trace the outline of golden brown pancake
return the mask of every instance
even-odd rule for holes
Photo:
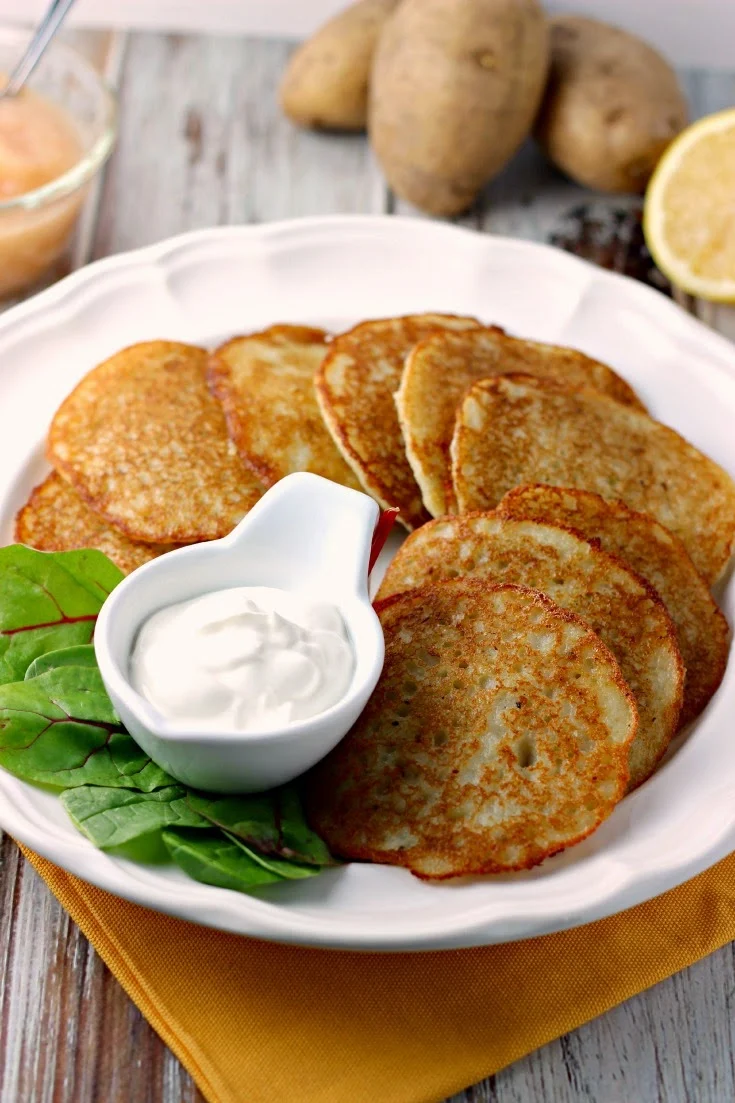
[[[329,351],[315,377],[317,397],[325,421],[338,447],[366,490],[385,508],[400,507],[399,519],[409,531],[427,519],[419,490],[407,459],[394,401],[394,393],[399,386],[405,356],[416,342],[439,329],[466,329],[480,324],[473,319],[441,314],[421,314],[365,322],[334,338]]]
[[[340,453],[325,425],[317,404],[314,388],[314,375],[327,350],[327,335],[324,331],[303,326],[275,325],[261,332],[234,338],[218,348],[210,359],[208,375],[211,390],[224,409],[228,430],[241,458],[266,487],[293,472],[308,471],[356,489],[361,489],[359,481]]]
[[[587,385],[637,409],[645,409],[632,388],[609,367],[573,349],[514,338],[498,327],[482,327],[460,332],[445,331],[433,334],[418,342],[407,355],[396,402],[407,455],[427,509],[435,517],[457,511],[451,476],[450,446],[455,423],[457,405],[470,385],[477,380],[511,372],[522,372],[536,376],[549,377],[571,386]]]
[[[405,866],[422,878],[444,878],[528,868],[586,837],[609,815],[626,788],[628,747],[636,729],[636,707],[613,656],[586,624],[535,591],[464,578],[420,588],[377,605],[386,636],[386,661],[379,684],[353,729],[307,779],[307,811],[312,824],[335,854],[348,858]]]
[[[49,475],[43,483],[34,489],[27,503],[18,513],[15,526],[15,540],[38,550],[49,552],[73,550],[83,548],[94,548],[104,553],[126,574],[171,549],[170,545],[154,545],[131,541],[91,511],[71,487],[54,472]]]
[[[681,726],[700,714],[719,686],[725,671],[729,647],[729,626],[680,540],[647,514],[635,512],[619,501],[607,501],[595,494],[577,489],[536,485],[516,488],[502,499],[497,512],[505,517],[529,519],[573,529],[588,540],[597,541],[603,549],[620,557],[652,585],[662,599],[676,626],[679,645],[686,670]]]
[[[582,618],[597,633],[616,658],[625,679],[635,697],[639,716],[638,732],[630,747],[630,787],[638,786],[652,773],[677,729],[683,694],[684,670],[674,626],[659,596],[621,560],[571,532],[549,524],[503,518],[494,514],[471,514],[434,520],[407,538],[389,567],[378,595],[379,599],[446,578],[470,576],[498,584],[524,585],[541,591],[559,605]]]
[[[533,483],[573,487],[598,493],[607,500],[621,500],[633,510],[649,513],[681,539],[698,570],[710,585],[720,576],[731,555],[735,536],[735,484],[728,473],[670,428],[593,390],[570,391],[549,380],[516,375],[479,381],[468,391],[459,408],[452,446],[453,480],[460,512],[493,509],[513,487]]]
[[[154,341],[134,345],[120,352],[90,372],[63,403],[52,422],[48,444],[49,461],[95,512],[132,540],[155,544],[195,542],[225,536],[262,495],[262,486],[244,466],[228,436],[222,409],[210,393],[206,381],[208,355],[204,349],[174,342]]]

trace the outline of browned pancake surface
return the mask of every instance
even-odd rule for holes
[[[171,546],[146,544],[130,540],[91,511],[74,490],[55,473],[51,473],[44,482],[33,490],[27,503],[17,514],[14,538],[20,543],[47,552],[74,550],[82,548],[94,548],[104,553],[126,574],[154,558],[170,550]]]
[[[133,540],[151,543],[190,543],[225,536],[261,496],[263,487],[243,464],[227,434],[224,415],[207,387],[206,374],[208,355],[204,349],[174,342],[152,341],[128,347],[91,371],[66,399],[53,419],[48,442],[49,461],[93,510]]]
[[[291,325],[275,325],[261,332],[234,338],[221,346],[211,356],[208,375],[211,389],[223,406],[229,433],[243,461],[267,487],[292,472],[307,471],[360,490],[359,480],[343,458],[325,425],[317,404],[314,387],[314,376],[327,350],[327,335],[323,330]]]
[[[452,446],[453,481],[460,511],[493,509],[513,487],[534,483],[572,487],[597,493],[609,501],[619,499],[634,510],[648,513],[681,539],[698,570],[710,585],[719,577],[731,556],[735,534],[735,484],[728,473],[670,428],[641,413],[590,390],[570,391],[549,380],[517,375],[479,381],[470,389],[460,406]]]
[[[659,596],[623,562],[573,533],[552,525],[503,518],[493,514],[471,514],[435,520],[411,535],[399,550],[388,569],[379,592],[379,598],[442,579],[468,575],[495,583],[525,585],[541,591],[562,607],[583,618],[610,649],[637,701],[639,729],[630,749],[630,785],[635,788],[651,775],[678,727],[685,674],[673,624]]]
[[[400,383],[405,356],[419,340],[440,329],[465,329],[479,324],[474,319],[440,314],[422,314],[364,322],[334,338],[329,351],[316,375],[317,398],[325,421],[337,445],[367,491],[385,508],[400,507],[399,521],[411,530],[427,520],[420,493],[407,458],[394,401],[394,394]]]
[[[676,626],[679,645],[686,670],[683,705],[680,723],[685,724],[700,714],[720,684],[726,667],[730,634],[727,622],[680,540],[647,514],[632,511],[620,501],[609,502],[593,493],[576,489],[537,485],[517,488],[501,499],[498,512],[504,516],[530,519],[574,529],[588,540],[597,540],[603,549],[619,556],[654,587],[664,602]]]
[[[309,819],[334,852],[344,857],[404,866],[423,878],[442,878],[528,868],[587,836],[608,816],[625,790],[628,746],[636,728],[635,705],[611,653],[584,623],[534,591],[464,579],[424,587],[378,605],[386,637],[386,661],[378,687],[352,731],[306,780]]]
[[[509,372],[523,372],[536,376],[549,377],[573,386],[590,386],[625,404],[644,409],[631,387],[610,368],[574,349],[513,338],[498,327],[479,327],[461,332],[439,332],[422,339],[407,355],[396,402],[408,458],[421,491],[426,508],[435,517],[457,511],[451,476],[450,445],[455,423],[457,405],[470,385],[477,380]]]

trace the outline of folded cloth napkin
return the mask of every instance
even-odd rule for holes
[[[375,954],[287,947],[205,929],[124,901],[77,879],[22,847],[26,855],[157,1032],[187,1068],[210,1103],[346,1103],[428,1103],[439,1100],[492,1073],[683,968],[735,938],[735,854],[679,888],[623,913],[573,930],[526,941],[475,949],[407,954]]]

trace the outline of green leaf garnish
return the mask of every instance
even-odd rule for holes
[[[174,779],[151,760],[123,728],[96,668],[61,666],[30,680],[0,686],[0,765],[22,780],[49,785],[64,789],[86,784],[128,788],[148,792],[174,783]]]
[[[223,835],[242,848],[250,858],[267,870],[277,874],[284,879],[303,879],[317,875],[323,867],[312,865],[304,865],[285,859],[265,855],[254,848],[249,847],[235,836],[224,830]]]
[[[92,638],[96,618],[108,594],[124,577],[117,567],[100,552],[92,550],[51,553],[39,552],[21,545],[0,548],[0,684],[21,681],[32,660],[53,650],[79,644],[88,644]]]
[[[241,797],[222,797],[191,792],[187,796],[190,807],[212,823],[266,857],[283,858],[305,864],[320,866],[335,864],[325,844],[307,825],[298,793],[294,786],[284,786],[268,793]]]
[[[49,671],[64,666],[89,667],[97,668],[97,662],[95,649],[93,644],[82,644],[51,651],[34,659],[25,673],[25,680],[29,680]]]
[[[164,843],[173,861],[192,878],[203,883],[242,892],[246,892],[260,886],[283,880],[278,874],[268,869],[248,855],[247,851],[217,830],[204,831],[188,828],[167,828],[161,833]]]
[[[60,799],[75,825],[99,848],[103,849],[122,845],[151,832],[169,826],[183,826],[209,828],[209,822],[191,809],[186,801],[186,790],[178,784],[146,793],[117,788],[107,788],[85,785],[63,792]]]
[[[148,793],[116,788],[108,788],[86,785],[62,792],[60,799],[75,825],[84,834],[101,850],[123,845],[157,830],[172,827],[181,827],[206,829],[210,838],[213,829],[210,822],[193,810],[187,798],[187,790],[182,785],[174,785]],[[300,879],[312,876],[320,871],[318,867],[301,865],[279,857],[265,856],[228,833],[224,832],[229,841],[243,850],[250,860],[281,879]]]

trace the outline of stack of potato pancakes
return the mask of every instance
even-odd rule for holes
[[[353,730],[304,781],[309,818],[337,855],[404,866],[425,879],[526,869],[591,834],[624,795],[651,776],[678,730],[701,714],[724,676],[730,630],[710,591],[727,567],[735,539],[735,483],[726,472],[672,429],[653,419],[631,387],[608,366],[573,349],[523,340],[465,316],[425,314],[364,322],[337,337],[303,325],[280,325],[231,340],[214,350],[155,340],[125,349],[89,372],[58,410],[47,440],[52,472],[17,515],[17,540],[43,550],[99,547],[127,572],[176,546],[225,536],[268,488],[290,472],[307,470],[368,493],[385,507],[398,506],[408,536],[387,570],[375,604],[386,636],[386,660],[380,683]]]

